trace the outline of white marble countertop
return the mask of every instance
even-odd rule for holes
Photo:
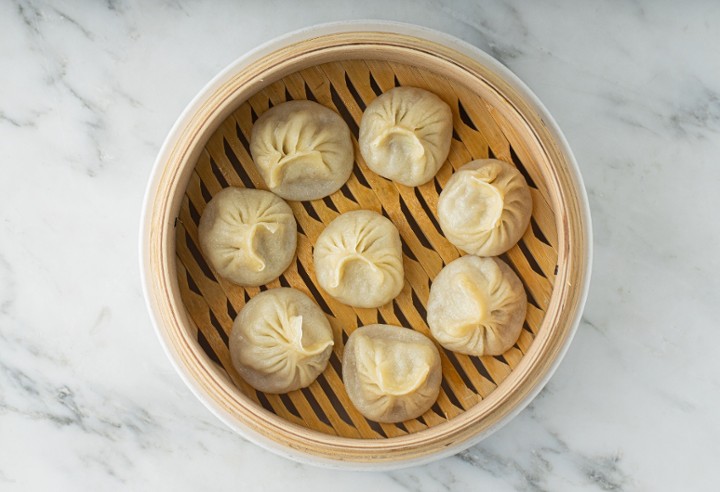
[[[0,429],[0,490],[337,490],[350,491],[519,490],[718,490],[720,451],[720,219],[720,4],[696,2],[694,9],[649,1],[591,3],[585,2],[464,2],[364,0],[360,2],[227,2],[109,0],[102,2],[8,0],[0,3]],[[384,18],[421,24],[454,34],[490,52],[522,78],[550,109],[572,145],[585,179],[594,219],[595,259],[591,291],[583,321],[564,362],[541,395],[519,417],[484,442],[455,457],[422,467],[387,473],[350,473],[303,466],[271,455],[230,432],[197,401],[173,371],[154,334],[142,299],[137,253],[141,201],[152,162],[168,130],[188,101],[215,73],[244,52],[276,35],[319,22],[357,18]]]

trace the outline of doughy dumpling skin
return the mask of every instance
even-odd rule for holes
[[[441,362],[438,350],[430,339],[418,332],[408,329],[389,325],[375,324],[358,328],[350,336],[344,349],[343,362],[343,380],[350,399],[359,411],[366,417],[375,421],[389,423],[399,422],[418,417],[427,411],[437,399],[442,378]]]
[[[427,312],[427,320],[433,337],[444,347],[453,351],[476,356],[491,355],[501,355],[515,344],[521,332],[527,310],[527,297],[521,281],[509,266],[498,258],[484,258],[468,255],[451,262],[442,269],[433,282],[430,291]]]
[[[326,367],[334,344],[331,326],[320,308],[304,293],[292,288],[277,288],[262,292],[251,299],[240,312],[234,322],[229,345],[233,365],[241,376],[256,389],[269,393],[284,393],[308,386],[323,372]]]
[[[359,133],[359,143],[361,154],[370,169],[380,175],[407,186],[418,186],[431,180],[446,160],[449,152],[452,135],[452,113],[449,106],[434,94],[425,90],[412,87],[397,87],[386,92],[373,101],[366,109],[362,117]]]
[[[504,253],[519,241],[528,226],[532,210],[532,199],[525,179],[517,169],[508,163],[493,159],[471,161],[459,169],[448,181],[440,195],[438,202],[438,217],[442,230],[449,241],[466,252],[480,256],[495,256]]]
[[[397,296],[404,286],[404,275],[401,240],[397,229],[391,221],[376,212],[361,210],[342,214],[330,223],[317,239],[313,255],[317,279],[323,289],[342,302],[352,306],[370,308],[382,306]]]
[[[248,286],[257,286],[265,284],[278,277],[291,263],[295,254],[297,239],[297,225],[291,209],[282,199],[267,191],[241,188],[226,188],[215,195],[204,210],[199,223],[199,241],[205,257],[220,275],[237,284]]]
[[[350,131],[347,125],[337,113],[317,103],[310,101],[290,101],[271,108],[258,119],[252,129],[250,148],[255,165],[270,190],[285,199],[302,201],[322,198],[338,190],[348,179],[352,171],[354,154]]]

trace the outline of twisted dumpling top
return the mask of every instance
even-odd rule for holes
[[[284,393],[310,385],[326,367],[334,343],[331,326],[320,308],[304,293],[292,288],[277,288],[262,292],[251,299],[244,307],[234,322],[230,340],[230,349],[233,365],[248,383],[257,389],[270,393]]]
[[[252,130],[250,149],[255,164],[270,190],[288,200],[310,200],[324,197],[338,190],[351,175],[354,158],[350,131],[347,125],[337,113],[315,102],[302,100],[286,102],[270,109],[257,120]]]
[[[528,226],[532,210],[532,199],[525,179],[516,168],[505,162],[493,159],[471,161],[459,169],[448,181],[440,195],[438,202],[438,219],[445,236],[457,247],[467,252],[481,256],[494,256],[504,253],[519,241]]]
[[[201,217],[198,231],[200,244],[204,254],[215,270],[222,276],[237,284],[252,286],[265,284],[278,277],[290,264],[295,254],[297,235],[297,225],[291,209],[282,199],[267,191],[241,188],[226,188],[216,194],[207,205]]]
[[[400,293],[404,284],[404,272],[402,258],[402,248],[398,230],[390,220],[375,212],[364,210],[343,213],[330,223],[317,239],[313,255],[317,279],[321,286],[334,297],[346,304],[359,307],[378,307],[390,301]]]
[[[369,168],[378,174],[407,186],[418,186],[433,178],[448,156],[452,134],[452,113],[448,105],[435,95],[425,90],[412,87],[398,87],[388,91],[377,98],[366,108],[361,121],[359,137],[360,151]]]
[[[486,355],[500,355],[513,346],[520,334],[525,318],[527,306],[527,297],[521,281],[508,265],[498,258],[483,258],[471,255],[466,255],[446,265],[433,281],[428,302],[427,321],[434,338],[447,349],[462,353],[479,356]]]
[[[408,329],[390,325],[376,324],[358,328],[350,336],[346,345],[343,357],[343,379],[351,401],[366,418],[381,422],[399,422],[420,416],[431,407],[437,398],[442,377],[439,352],[430,339],[418,332]]]

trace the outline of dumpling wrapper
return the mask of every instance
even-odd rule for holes
[[[525,179],[515,167],[503,161],[493,159],[474,160],[459,169],[448,181],[438,199],[438,219],[443,232],[449,241],[466,252],[480,256],[495,256],[504,253],[518,242],[528,227],[532,211],[532,199]]]
[[[404,286],[404,271],[402,257],[402,246],[398,230],[392,222],[376,212],[361,210],[342,214],[331,222],[316,240],[313,255],[316,274],[320,286],[335,298],[346,304],[357,307],[380,307],[396,297]]]
[[[527,310],[527,297],[521,281],[510,267],[498,258],[483,258],[471,255],[467,255],[453,261],[443,268],[433,281],[430,291],[427,310],[427,321],[433,336],[443,347],[456,352],[478,356],[502,354],[513,346],[521,333]]]
[[[420,416],[430,408],[438,397],[442,374],[439,352],[431,340],[419,333],[409,329],[388,325],[376,324],[358,328],[351,334],[345,347],[343,358],[343,378],[349,397],[358,410],[366,417],[374,421],[390,423],[399,422]]]
[[[219,275],[239,285],[258,286],[272,281],[285,271],[294,258],[297,240],[297,225],[291,209],[283,200],[269,192],[261,190],[230,187],[219,191],[205,207],[200,220],[198,230],[199,242],[205,257]]]
[[[304,293],[292,288],[276,288],[262,292],[251,299],[244,307],[235,320],[230,338],[230,351],[233,364],[238,373],[253,387],[267,393],[284,393],[308,386],[323,372],[327,365],[334,343],[332,329],[322,310]]]
[[[370,103],[363,114],[359,132],[359,145],[362,156],[370,169],[380,175],[407,186],[418,186],[432,179],[447,159],[451,143],[453,124],[452,112],[447,104],[434,94],[422,89],[411,87],[396,87],[386,92]]]
[[[269,109],[254,124],[251,135],[250,150],[255,164],[263,179],[270,190],[285,199],[302,201],[323,198],[338,190],[349,179],[354,161],[354,151],[349,128],[342,118],[332,110],[312,101],[289,101]]]

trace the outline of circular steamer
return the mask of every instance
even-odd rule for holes
[[[385,469],[424,463],[459,451],[481,440],[514,416],[538,393],[561,359],[577,327],[588,286],[591,256],[590,221],[586,197],[575,161],[559,129],[541,103],[512,73],[479,49],[446,35],[419,27],[392,23],[364,22],[324,25],[294,33],[263,46],[236,61],[205,87],[179,118],[158,156],[146,195],[141,235],[142,274],[146,298],[159,338],[180,375],[201,401],[228,425],[247,438],[288,458],[335,467]],[[525,175],[533,197],[532,221],[521,241],[502,257],[522,279],[530,304],[520,340],[501,357],[471,357],[441,349],[443,379],[437,403],[421,417],[397,424],[379,424],[366,419],[351,405],[341,379],[342,350],[349,334],[360,325],[383,323],[401,325],[429,335],[425,311],[430,283],[441,268],[461,254],[442,236],[436,217],[437,196],[454,171],[470,160],[492,157],[510,162]],[[326,199],[290,203],[298,223],[297,259],[279,279],[262,288],[242,288],[218,276],[204,259],[198,246],[197,224],[207,202],[225,186],[265,188],[250,158],[248,141],[254,120],[271,106],[296,99],[312,99],[339,113],[354,133],[355,167],[348,183]],[[337,339],[327,370],[310,387],[283,395],[264,394],[247,385],[232,367],[227,346],[233,318],[248,300],[266,287],[292,286],[310,295],[327,314]],[[369,171],[357,148],[358,128],[363,110],[376,96],[398,85],[428,89],[451,106],[455,126],[449,158],[433,181],[416,188],[404,187]],[[359,209],[375,210],[396,223],[403,241],[406,284],[396,300],[378,309],[353,308],[337,302],[316,285],[311,246],[324,227],[340,213]]]

